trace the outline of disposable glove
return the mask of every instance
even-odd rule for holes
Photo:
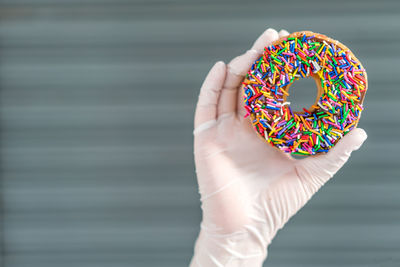
[[[254,61],[261,55],[264,47],[269,45],[280,36],[288,35],[283,29],[279,34],[274,29],[268,29],[257,39],[251,49],[242,55],[235,58],[227,65],[219,61],[213,66],[202,85],[195,114],[194,151],[196,170],[203,214],[200,233],[196,241],[194,254],[190,266],[247,266],[254,267],[261,266],[267,255],[267,248],[277,232],[343,165],[348,159],[352,151],[357,150],[367,137],[365,131],[359,128],[354,129],[338,142],[328,153],[297,160],[266,143],[258,137],[248,118],[244,118],[246,112],[243,106],[243,97],[240,91],[241,82]]]

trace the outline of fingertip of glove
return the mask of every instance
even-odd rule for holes
[[[281,29],[278,34],[279,34],[279,37],[281,37],[289,35],[289,32],[287,30],[283,29]]]
[[[358,150],[367,138],[368,137],[367,134],[364,129],[360,128],[354,128],[348,135],[347,141],[348,139],[348,141],[346,145],[349,145],[353,151],[356,150]]]
[[[222,61],[218,61],[214,64],[213,69],[223,69],[225,67],[225,63]]]
[[[359,133],[357,134],[364,140],[366,140],[368,136],[365,130],[361,128],[357,128],[353,130]]]
[[[357,133],[359,137],[359,144],[356,148],[357,151],[365,141],[366,140],[368,136],[365,130],[361,128],[357,128],[354,130],[357,130]]]
[[[268,28],[264,33],[266,35],[271,37],[273,41],[274,40],[279,38],[279,34],[276,30],[272,28]]]
[[[224,62],[223,61],[219,61],[215,63],[209,72],[207,78],[212,80],[212,81],[216,80],[220,81],[226,71],[226,66]],[[221,85],[222,87],[222,84]]]

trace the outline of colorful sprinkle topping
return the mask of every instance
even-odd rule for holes
[[[342,44],[325,36],[309,32],[297,32],[279,40],[269,47],[265,47],[263,55],[253,64],[244,81],[244,92],[245,108],[251,117],[253,126],[259,135],[269,143],[287,153],[302,155],[313,155],[322,152],[326,152],[336,144],[340,138],[356,127],[363,108],[362,103],[367,87],[367,78],[365,70],[349,49]],[[303,112],[296,112],[292,110],[287,99],[289,86],[298,79],[313,76],[319,87],[319,97],[314,105],[307,109],[303,108]]]

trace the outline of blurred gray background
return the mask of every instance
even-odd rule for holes
[[[7,267],[57,267],[188,266],[201,217],[192,154],[192,121],[199,88],[211,65],[218,60],[228,61],[248,49],[257,36],[269,27],[291,31],[308,30],[323,33],[348,45],[368,70],[369,88],[360,125],[370,135],[362,149],[354,154],[348,163],[278,234],[270,247],[266,266],[292,267],[307,266],[400,266],[400,198],[399,123],[400,1],[248,1],[66,0],[2,0],[0,8],[0,70],[1,214],[0,265]],[[290,89],[307,92],[312,83],[299,82]],[[297,103],[310,101],[296,94]]]

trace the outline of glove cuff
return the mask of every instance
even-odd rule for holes
[[[190,267],[207,266],[219,266],[233,267],[244,266],[261,267],[267,255],[267,247],[260,245],[260,243],[246,231],[233,233],[228,235],[217,235],[208,233],[203,229],[202,229],[196,242],[195,247],[194,255],[191,261]]]

